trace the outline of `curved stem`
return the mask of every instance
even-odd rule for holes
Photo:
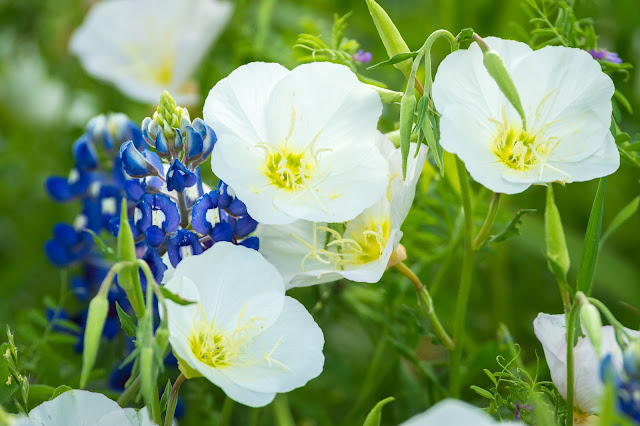
[[[431,57],[430,52],[433,45],[438,38],[443,37],[447,38],[451,45],[452,51],[457,49],[458,44],[453,34],[446,30],[440,29],[441,30],[434,31],[427,39],[422,47],[425,51],[425,73],[426,75],[424,93],[430,94],[430,92],[433,81],[432,76],[431,61]]]
[[[474,253],[472,245],[473,229],[470,190],[466,170],[462,161],[456,157],[456,166],[461,190],[462,202],[465,218],[464,251],[464,255],[457,301],[454,328],[454,339],[455,347],[451,358],[450,371],[450,396],[454,398],[458,398],[460,393],[461,379],[461,366],[465,320],[468,301],[472,280]]]
[[[445,347],[450,351],[454,351],[454,343],[442,325],[433,307],[433,303],[429,293],[420,280],[408,266],[402,262],[394,265],[394,268],[411,281],[415,288],[417,293],[419,303],[425,315],[432,325],[434,333],[440,340]]]
[[[485,241],[498,213],[499,209],[501,194],[499,193],[494,193],[490,202],[489,209],[487,213],[485,220],[472,245],[474,250],[479,249]]]
[[[180,387],[186,378],[182,372],[177,378],[173,385],[169,396],[166,413],[164,425],[167,426],[172,426],[173,422],[175,411],[177,405],[178,395]]]
[[[576,326],[575,322],[580,308],[580,302],[575,300],[570,312],[567,315],[566,328],[567,348],[566,355],[567,377],[566,402],[567,400],[567,426],[573,426],[574,386],[574,359],[573,354]]]
[[[136,395],[140,387],[141,383],[141,377],[138,375],[131,384],[131,385],[127,387],[116,401],[121,407],[125,407]]]
[[[221,416],[220,422],[219,422],[218,426],[228,426],[230,423],[231,417],[233,410],[235,401],[227,396],[226,397],[223,406]]]

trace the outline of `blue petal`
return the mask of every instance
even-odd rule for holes
[[[76,167],[83,169],[92,170],[98,166],[98,156],[94,146],[87,135],[84,135],[75,141],[72,147],[73,155],[76,163]]]
[[[228,213],[234,216],[242,216],[247,215],[247,209],[245,204],[240,200],[236,198],[230,204],[226,209]]]
[[[160,129],[156,137],[155,142],[156,151],[159,156],[164,157],[168,157],[170,156],[167,138],[166,138],[162,129]]]
[[[177,206],[175,204],[169,197],[163,194],[145,194],[142,200],[138,205],[142,213],[142,216],[137,225],[141,232],[145,232],[148,227],[152,225],[153,217],[153,211],[161,210],[165,216],[162,226],[163,231],[168,234],[177,230],[180,222],[180,217]]]
[[[162,259],[154,248],[149,248],[145,254],[143,258],[149,266],[154,276],[154,278],[157,283],[161,283],[165,272],[168,268],[164,263]]]
[[[69,200],[73,198],[73,194],[70,186],[65,178],[56,176],[52,176],[46,179],[45,185],[48,192],[52,199],[59,202],[64,202]]]
[[[141,125],[142,135],[143,138],[149,146],[155,148],[156,146],[156,138],[152,136],[149,132],[149,127],[152,121],[151,117],[146,117],[143,121]]]
[[[124,189],[128,199],[134,202],[138,202],[142,197],[145,193],[145,190],[142,185],[142,181],[137,179],[131,179],[124,182]]]
[[[90,287],[88,282],[78,276],[72,278],[70,283],[71,291],[78,300],[86,302],[90,300],[92,296]]]
[[[72,246],[80,242],[79,236],[77,234],[76,230],[70,225],[63,223],[58,223],[54,225],[53,230],[54,238],[62,244],[66,246]]]
[[[170,237],[167,242],[167,251],[171,264],[175,268],[182,259],[181,247],[191,246],[192,255],[198,255],[202,253],[203,249],[198,237],[197,234],[185,229],[181,229]]]
[[[209,194],[205,194],[199,198],[193,205],[191,215],[191,224],[194,230],[200,234],[204,235],[209,233],[214,226],[206,218],[208,211],[214,208],[217,208],[217,197],[213,197]]]
[[[186,187],[191,187],[197,183],[197,176],[186,168],[178,159],[175,159],[173,163],[168,170],[166,175],[167,189],[171,191],[183,192]]]
[[[218,183],[217,190],[219,195],[218,198],[218,206],[223,209],[227,209],[235,197],[229,194],[229,188],[227,184],[221,180]]]
[[[241,218],[236,220],[234,230],[234,236],[239,239],[239,238],[243,238],[249,235],[255,231],[257,227],[258,223],[252,217],[247,215],[247,216]]]
[[[175,136],[174,146],[177,151],[179,151],[182,149],[183,141],[183,137],[181,132],[180,129],[176,128],[174,128],[175,133],[176,137]]]
[[[151,247],[157,247],[164,243],[165,237],[165,233],[157,226],[153,225],[147,228],[145,232],[145,236],[146,240]]]
[[[224,241],[231,242],[233,241],[233,230],[231,225],[227,223],[221,222],[216,224],[210,234],[213,241],[216,242]]]
[[[125,172],[130,176],[136,178],[142,178],[151,175],[156,169],[150,164],[142,153],[135,148],[132,141],[127,141],[121,146],[120,153],[120,157],[122,161],[122,166]]]
[[[245,239],[238,243],[238,244],[257,251],[259,250],[259,238],[255,236]]]
[[[203,141],[202,137],[194,128],[190,126],[186,126],[185,157],[185,162],[189,163],[201,157],[203,152]]]
[[[71,254],[67,251],[66,247],[54,239],[49,239],[51,240],[46,241],[44,247],[45,253],[48,258],[54,265],[59,267],[63,267],[67,265],[73,261]]]

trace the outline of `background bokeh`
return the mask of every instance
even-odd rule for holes
[[[9,323],[15,328],[31,319],[31,311],[44,311],[47,297],[55,300],[60,292],[60,273],[45,258],[42,248],[55,222],[72,221],[80,206],[56,204],[48,198],[43,185],[47,175],[66,175],[72,166],[71,145],[92,115],[111,111],[124,112],[139,123],[154,107],[133,102],[113,87],[89,76],[67,49],[70,34],[81,22],[92,1],[0,0],[0,324]],[[391,271],[380,283],[366,286],[346,283],[297,290],[293,293],[311,309],[326,335],[326,366],[322,376],[289,396],[288,403],[296,424],[358,424],[377,400],[394,395],[398,400],[386,408],[385,421],[392,425],[423,409],[444,395],[439,383],[446,383],[443,351],[431,345],[415,312],[415,302],[410,284]],[[504,322],[523,349],[524,358],[535,366],[535,353],[543,354],[532,332],[532,320],[538,312],[559,313],[561,308],[557,287],[544,259],[543,220],[545,188],[535,187],[520,195],[504,197],[498,225],[508,222],[517,210],[530,207],[539,210],[523,220],[522,235],[479,252],[468,315],[470,361],[464,384],[489,385],[482,368],[496,369],[496,329]],[[359,40],[363,49],[373,52],[373,64],[387,58],[363,0],[237,0],[232,20],[195,75],[203,100],[211,86],[239,65],[255,60],[276,61],[290,67],[296,66],[296,51],[292,48],[299,32],[329,35],[334,13],[353,11],[347,36]],[[434,300],[445,326],[451,330],[462,250],[454,250],[448,260],[449,267],[441,271],[444,249],[449,243],[460,201],[446,178],[419,184],[415,206],[403,228],[409,264],[429,286],[435,279]],[[444,27],[455,34],[464,27],[472,27],[480,34],[519,39],[531,28],[518,0],[380,0],[411,48],[418,48],[432,31]],[[639,328],[640,319],[640,216],[634,216],[606,244],[599,259],[594,291],[628,327]],[[640,67],[640,9],[636,0],[584,1],[576,5],[577,16],[594,18],[600,46],[619,53],[622,59]],[[556,188],[556,200],[565,226],[572,262],[571,276],[574,280],[597,181]],[[604,229],[622,207],[640,193],[640,170],[625,162],[607,184]],[[195,380],[185,386],[187,416],[183,424],[209,424],[200,420],[219,408],[223,399],[211,384]],[[640,113],[640,75],[632,69],[631,78],[617,77],[616,86]],[[237,408],[234,417],[238,425],[255,415],[266,425],[283,405],[278,403],[276,409],[252,410]],[[404,77],[393,68],[363,72],[399,91]],[[474,185],[479,223],[491,194]],[[393,130],[398,106],[387,106],[380,129]],[[626,116],[621,127],[632,135],[640,131],[639,116]],[[201,116],[200,105],[190,110],[192,117]],[[465,398],[483,404],[470,390]],[[446,53],[435,48],[435,63]]]

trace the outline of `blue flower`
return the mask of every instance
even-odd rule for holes
[[[168,268],[164,263],[158,253],[154,248],[148,248],[143,258],[147,263],[149,265],[150,269],[154,276],[154,280],[158,283],[161,283],[165,272]],[[145,280],[146,283],[146,277]]]
[[[139,126],[138,126],[124,114],[120,113],[112,113],[105,115],[99,115],[91,119],[88,123],[85,129],[87,135],[89,135],[94,143],[101,145],[108,150],[112,150],[120,146],[123,142],[131,140],[137,149],[143,149],[144,145],[144,140]]]
[[[139,151],[135,146],[132,141],[126,141],[120,148],[120,158],[122,162],[122,169],[130,176],[136,178],[141,178],[149,176],[162,176],[161,172],[163,169],[161,160],[156,153],[147,150]]]
[[[193,186],[197,183],[198,179],[194,173],[190,171],[176,158],[166,173],[167,190],[172,191],[183,192],[185,188]]]
[[[197,118],[193,120],[192,125],[185,128],[186,134],[185,149],[185,163],[189,164],[191,163],[198,164],[206,160],[210,155],[217,141],[217,137],[213,129],[206,125],[202,119]]]
[[[50,261],[57,266],[64,267],[82,259],[90,253],[93,243],[93,238],[87,231],[78,231],[70,225],[62,223],[58,223],[54,227],[53,231],[54,237],[45,243],[45,252]]]
[[[60,202],[66,202],[84,194],[88,189],[94,178],[93,174],[80,169],[75,168],[71,170],[68,178],[56,176],[51,176],[46,180],[45,185],[47,191],[53,200]]]
[[[183,258],[188,255],[199,255],[204,251],[197,234],[185,229],[181,229],[167,239],[167,250],[169,257],[169,259],[173,267],[176,267]]]
[[[162,244],[166,235],[177,231],[180,223],[180,216],[177,206],[167,195],[161,194],[145,194],[137,207],[141,213],[140,219],[135,222],[135,226],[140,232],[145,234],[145,237],[151,237],[147,241],[152,247],[156,247]]]
[[[73,143],[72,150],[76,166],[77,167],[83,170],[93,170],[97,168],[99,164],[98,154],[93,143],[86,133]]]

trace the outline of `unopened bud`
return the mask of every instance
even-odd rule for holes
[[[581,298],[580,317],[580,321],[583,328],[591,343],[594,347],[599,358],[601,353],[602,322],[599,310],[584,297]]]
[[[80,388],[84,388],[87,382],[90,373],[95,363],[100,342],[104,326],[107,316],[109,308],[109,303],[106,294],[98,293],[98,295],[90,302],[86,324],[84,339],[83,361],[80,384]]]
[[[391,19],[383,8],[373,0],[366,0],[368,8],[382,42],[390,58],[398,54],[410,52],[409,48]],[[411,72],[412,61],[408,59],[395,64],[394,67],[401,71],[408,78]]]
[[[407,162],[410,148],[410,143],[413,126],[414,114],[417,102],[413,90],[409,90],[402,96],[400,111],[400,145],[402,157],[402,165],[403,179],[406,179]]]
[[[392,253],[389,260],[387,265],[387,269],[407,259],[407,254],[406,249],[402,244],[398,244]]]

